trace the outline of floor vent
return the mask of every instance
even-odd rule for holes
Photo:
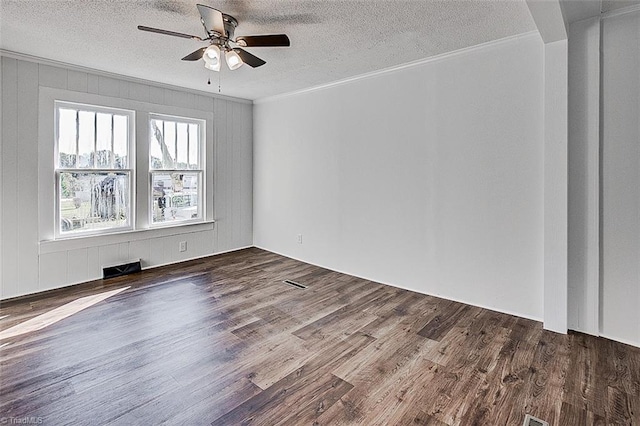
[[[290,280],[284,280],[283,283],[300,289],[304,289],[308,288],[306,286]]]
[[[539,419],[527,414],[524,421],[524,425],[522,426],[549,426],[548,422]]]
[[[107,267],[103,267],[103,279],[111,278],[134,273],[141,271],[141,264],[140,259],[129,263]]]

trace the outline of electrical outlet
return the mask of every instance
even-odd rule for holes
[[[297,242],[298,244],[302,244],[302,234],[298,234],[297,237]]]
[[[183,241],[179,242],[179,251],[181,252],[185,252],[187,249],[187,243],[186,241]]]

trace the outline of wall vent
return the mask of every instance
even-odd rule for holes
[[[522,426],[549,426],[548,422],[539,419],[527,414],[524,421],[524,425]]]
[[[301,289],[305,289],[308,288],[304,285],[298,283],[291,280],[284,280],[283,283]]]

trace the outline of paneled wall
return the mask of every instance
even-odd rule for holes
[[[637,123],[640,112],[640,30],[640,10],[630,8],[570,24],[569,34],[569,324],[570,329],[601,336],[640,347],[640,193],[638,183],[640,176],[640,128]]]
[[[600,139],[600,17],[576,22],[570,24],[568,41],[569,53],[568,122],[569,128],[568,181],[568,328],[595,335],[599,335],[599,280],[600,268],[599,233],[600,173],[599,169]]]
[[[236,249],[252,245],[252,106],[250,101],[219,97],[138,81],[60,67],[3,56],[1,60],[2,100],[0,222],[0,298],[4,299],[94,279],[101,276],[103,267],[139,257],[146,268]],[[176,107],[213,113],[213,181],[208,181],[208,196],[213,198],[213,213],[207,216],[216,222],[182,227],[142,231],[114,236],[72,240],[61,243],[42,242],[38,226],[40,177],[38,163],[39,101],[40,91],[44,87],[130,100],[168,107]],[[187,252],[178,252],[178,241],[187,241]]]
[[[602,251],[601,278],[601,335],[640,347],[640,141],[640,10],[610,17],[602,20],[602,98],[601,165],[602,169],[601,242]]]

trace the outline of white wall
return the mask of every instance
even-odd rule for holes
[[[4,166],[0,170],[0,294],[2,294],[3,285],[2,272],[4,268],[4,264],[3,247],[4,243],[3,232],[4,227],[2,226],[3,220],[3,210],[2,206],[4,202],[4,184],[3,186],[4,178]],[[4,165],[3,159],[3,143],[4,133],[2,130],[2,124],[4,121],[4,111],[3,107],[4,101],[4,84],[2,67],[0,62],[0,165]]]
[[[141,257],[144,268],[240,248],[252,245],[252,107],[250,102],[220,98],[138,81],[21,60],[2,56],[2,136],[1,155],[2,167],[0,217],[2,257],[0,277],[0,298],[7,298],[100,278],[103,266]],[[38,224],[39,198],[39,180],[46,182],[47,178],[39,172],[38,146],[39,134],[39,100],[42,88],[58,89],[156,105],[213,113],[213,178],[208,183],[209,195],[214,197],[212,217],[217,223],[142,232],[105,237],[71,240],[60,243],[42,242]],[[188,249],[183,253],[178,252],[178,241],[186,241]]]
[[[568,287],[567,268],[568,246],[568,112],[568,43],[565,39],[545,43],[544,48],[544,176],[544,322],[544,328],[561,333],[567,333],[568,311],[568,303],[567,299]]]
[[[607,337],[640,346],[640,146],[640,10],[607,18],[602,21],[602,118],[602,241],[601,334]]]
[[[599,274],[600,252],[599,248],[600,188],[600,124],[600,18],[593,18],[569,24],[569,94],[569,145],[568,206],[569,210],[568,235],[568,274],[569,328],[594,335],[599,335]]]
[[[312,91],[258,102],[254,106],[254,242],[257,246],[326,267],[398,286],[536,319],[543,318],[544,214],[543,45],[536,34],[479,47],[410,67]],[[297,234],[303,234],[303,245],[296,242]]]

